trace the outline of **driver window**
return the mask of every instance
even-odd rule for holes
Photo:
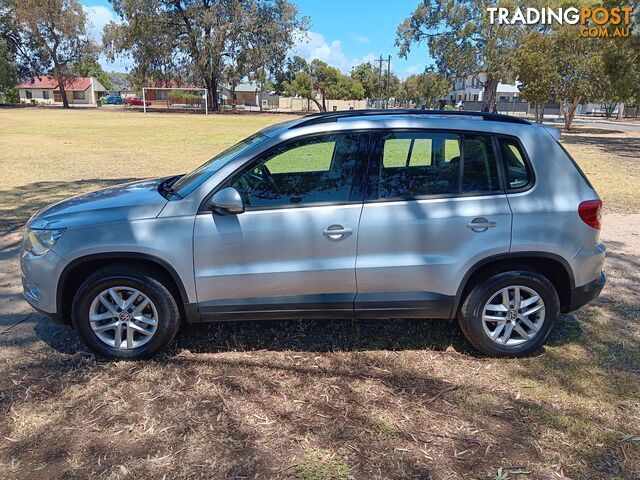
[[[304,205],[329,202],[340,203],[349,201],[359,145],[359,134],[335,134],[304,139],[287,144],[279,148],[271,155],[236,178],[231,184],[240,194],[247,208],[273,208],[296,205]]]

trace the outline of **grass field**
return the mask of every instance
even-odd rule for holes
[[[187,478],[405,479],[640,479],[640,261],[638,232],[640,220],[637,196],[640,191],[640,135],[578,129],[563,140],[604,198],[608,213],[603,234],[609,248],[607,263],[608,284],[597,302],[573,314],[561,316],[559,328],[542,351],[527,359],[503,360],[483,358],[472,350],[454,323],[403,319],[380,321],[233,322],[186,328],[170,351],[153,361],[106,363],[86,352],[69,329],[48,323],[21,300],[18,255],[19,230],[12,230],[43,204],[76,193],[128,179],[184,172],[261,127],[287,118],[280,116],[137,114],[126,111],[0,110],[0,165],[4,181],[0,196],[3,233],[0,248],[0,479],[58,478]]]

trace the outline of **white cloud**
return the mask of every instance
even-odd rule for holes
[[[118,20],[114,13],[109,8],[102,6],[93,6],[89,7],[83,4],[83,7],[88,18],[89,24],[89,31],[96,42],[100,44],[102,40],[102,33],[105,25],[111,21],[115,22]]]
[[[362,45],[369,44],[370,42],[369,38],[368,37],[356,34],[353,34],[352,37],[355,42]]]
[[[112,21],[119,22],[118,18],[113,11],[106,7],[102,6],[90,6],[82,5],[87,16],[88,22],[88,29],[95,42],[101,46],[104,26]],[[127,57],[119,57],[112,63],[108,62],[105,56],[101,53],[99,60],[105,70],[121,72],[125,72],[133,66],[133,62]]]
[[[342,49],[342,42],[339,40],[333,40],[329,43],[322,34],[310,31],[299,35],[295,45],[292,50],[293,54],[298,55],[304,58],[308,61],[315,59],[321,60],[337,68],[345,73],[349,73],[352,67],[361,63],[375,59],[375,55],[370,53],[361,58],[351,57],[346,54]]]

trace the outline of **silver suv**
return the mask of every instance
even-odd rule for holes
[[[558,130],[495,114],[390,110],[339,112],[313,115],[271,126],[231,147],[187,175],[136,182],[75,197],[40,210],[27,224],[21,256],[25,297],[33,307],[73,327],[91,351],[108,358],[148,358],[168,346],[183,322],[253,319],[364,317],[456,318],[469,341],[486,355],[522,356],[539,348],[553,329],[558,313],[576,310],[600,294],[605,280],[602,271],[606,248],[599,241],[601,202],[588,180],[558,142]]]

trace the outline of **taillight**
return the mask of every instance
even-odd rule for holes
[[[602,200],[590,200],[588,201],[581,202],[578,208],[578,212],[581,219],[588,225],[596,229],[601,229],[602,209]]]

